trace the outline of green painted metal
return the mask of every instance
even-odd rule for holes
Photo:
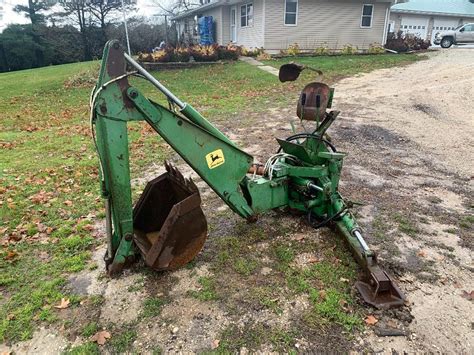
[[[246,219],[254,213],[244,197],[240,188],[240,184],[244,179],[249,168],[253,161],[252,156],[237,148],[226,139],[222,139],[223,133],[219,135],[208,131],[201,126],[182,117],[160,105],[151,102],[134,88],[128,88],[128,95],[137,107],[139,111],[143,113],[145,119],[167,142],[234,211]],[[212,159],[216,159],[217,164],[213,165]]]
[[[199,175],[233,211],[245,218],[250,218],[261,212],[285,206],[307,213],[309,220],[318,219],[318,226],[334,221],[359,263],[367,270],[375,261],[375,256],[362,239],[361,230],[343,198],[338,191],[338,187],[345,154],[331,151],[322,137],[338,115],[337,111],[330,112],[321,123],[317,121],[314,133],[305,135],[302,139],[289,141],[277,140],[284,153],[274,156],[270,162],[271,169],[265,171],[265,176],[257,176],[248,173],[254,158],[240,149],[229,139],[191,106],[180,101],[180,113],[173,111],[149,100],[135,88],[130,86],[125,75],[125,65],[123,53],[116,42],[109,42],[104,50],[104,57],[93,101],[93,121],[97,137],[96,142],[102,168],[102,195],[110,201],[113,230],[111,245],[112,268],[118,269],[136,252],[132,241],[133,223],[127,130],[127,121],[145,120]],[[155,80],[155,85],[163,91],[168,90]],[[330,102],[334,93],[331,89]]]

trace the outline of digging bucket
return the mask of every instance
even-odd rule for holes
[[[169,163],[165,162],[167,172],[154,179],[147,184],[133,211],[134,235],[135,241],[147,265],[155,270],[167,270],[177,268],[191,261],[201,250],[207,237],[207,222],[201,207],[201,200],[199,192],[195,184],[189,179],[185,179],[179,171]]]

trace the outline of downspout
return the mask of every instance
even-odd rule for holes
[[[261,42],[263,49],[265,46],[265,26],[266,28],[265,21],[266,4],[266,0],[262,0],[262,32],[261,30],[262,36],[262,44]]]
[[[388,25],[390,13],[390,9],[391,5],[389,5],[386,10],[385,21],[384,26],[384,30],[382,40],[382,45],[383,47],[386,43],[387,37]]]

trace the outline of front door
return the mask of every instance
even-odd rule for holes
[[[231,42],[235,43],[236,41],[237,43],[237,27],[236,25],[237,21],[236,17],[237,15],[237,11],[235,6],[232,6],[230,9],[230,24]]]

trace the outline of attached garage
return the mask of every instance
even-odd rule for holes
[[[395,32],[402,31],[403,33],[412,34],[427,40],[432,40],[437,32],[453,29],[462,24],[474,22],[474,1],[462,0],[410,0],[410,1],[396,4],[391,7],[390,20],[390,31]]]
[[[427,32],[429,23],[429,19],[425,17],[411,16],[406,16],[401,19],[400,30],[404,33],[416,35],[418,37],[425,39],[427,38]]]
[[[444,31],[454,29],[460,24],[459,20],[455,18],[448,18],[436,17],[435,19],[434,17],[433,28],[433,33],[439,32],[440,31]]]

